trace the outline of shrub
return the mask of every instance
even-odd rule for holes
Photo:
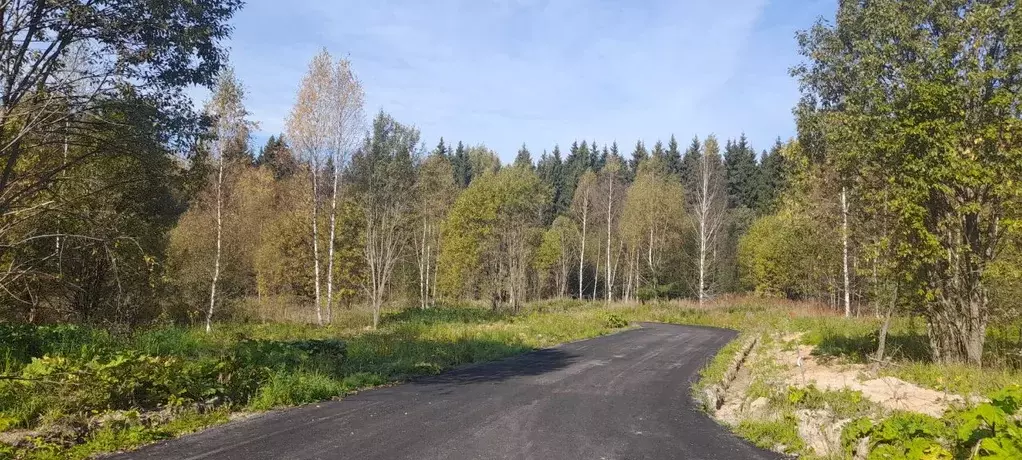
[[[1004,459],[1015,459],[1022,458],[1022,421],[1018,417],[1022,403],[1022,387],[1015,385],[992,394],[989,402],[963,412],[955,418],[958,425],[957,438],[960,450],[975,451],[977,458]]]

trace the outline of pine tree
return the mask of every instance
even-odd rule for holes
[[[692,138],[691,144],[686,150],[681,162],[681,169],[680,174],[681,180],[687,191],[691,192],[694,188],[695,172],[698,165],[702,146],[698,136]]]
[[[566,189],[565,165],[562,159],[561,152],[558,145],[555,145],[551,155],[550,164],[550,183],[554,191],[554,215],[564,215],[570,207],[572,196]]]
[[[785,159],[782,153],[784,147],[780,139],[781,138],[777,138],[774,145],[769,152],[764,152],[760,164],[760,174],[759,189],[757,195],[757,211],[763,214],[772,212],[776,206],[777,201],[784,188],[786,183],[785,168]]]
[[[655,160],[662,163],[666,163],[666,151],[663,144],[661,140],[658,139],[654,145],[651,151],[650,157]]]
[[[531,154],[524,143],[523,143],[517,154],[514,164],[515,167],[526,167],[530,169],[534,169],[534,165],[532,159]]]
[[[445,144],[443,137],[441,137],[438,144],[434,150],[433,149],[432,155],[439,156],[448,157],[449,153],[449,148]]]
[[[471,165],[468,156],[468,152],[460,140],[450,160],[456,183],[461,188],[466,188],[472,179]]]
[[[681,152],[676,137],[672,134],[668,144],[666,155],[667,155],[666,160],[668,172],[676,177],[681,178],[682,174],[682,161]]]
[[[597,141],[593,141],[590,145],[590,153],[588,165],[594,172],[602,170],[605,163],[605,157],[601,155],[601,152],[597,145]]]
[[[743,133],[737,142],[728,141],[725,148],[724,160],[726,171],[726,178],[728,201],[728,205],[731,209],[742,207],[754,210],[757,204],[757,193],[760,187],[758,181],[759,177],[755,151],[749,145],[746,137]]]
[[[283,140],[283,136],[276,137],[271,135],[267,142],[262,148],[256,160],[256,166],[260,167],[265,166],[271,170],[275,179],[279,180],[291,177],[298,171],[298,164],[296,159],[288,146]]]
[[[640,139],[636,144],[635,148],[632,154],[632,158],[629,165],[630,167],[630,179],[635,179],[639,166],[648,159],[649,156],[643,143]]]

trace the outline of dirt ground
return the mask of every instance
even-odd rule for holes
[[[744,420],[772,421],[780,416],[766,397],[749,393],[754,385],[777,390],[811,385],[822,391],[835,391],[846,389],[861,392],[864,398],[876,404],[881,412],[908,411],[939,417],[952,405],[961,405],[967,402],[963,397],[929,389],[892,377],[876,377],[867,365],[842,363],[835,360],[825,360],[813,355],[814,346],[800,345],[798,334],[760,341],[726,392],[723,406],[714,414],[721,422],[734,427]],[[799,434],[810,450],[821,456],[843,455],[840,443],[841,430],[851,419],[841,419],[828,410],[799,410],[795,412]]]
[[[839,364],[821,363],[812,353],[814,347],[801,345],[792,350],[775,350],[774,359],[778,362],[787,364],[788,372],[787,382],[794,386],[804,386],[812,384],[821,390],[837,391],[843,388],[862,392],[863,396],[887,409],[916,412],[936,417],[941,416],[953,403],[961,404],[965,402],[964,397],[921,387],[894,377],[871,378],[869,370],[866,365],[856,364]]]

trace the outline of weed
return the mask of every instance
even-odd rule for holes
[[[790,412],[775,420],[759,421],[748,420],[742,421],[736,428],[737,433],[762,448],[778,450],[787,453],[797,454],[803,452],[806,448],[803,440],[799,437],[796,417]]]

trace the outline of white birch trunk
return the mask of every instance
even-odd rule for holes
[[[221,154],[218,158],[218,171],[216,189],[216,246],[212,279],[210,293],[210,301],[206,316],[205,331],[210,334],[215,304],[217,286],[220,270],[220,264],[222,249],[222,196],[223,178],[224,162]]]
[[[612,208],[614,196],[614,179],[611,175],[609,182],[609,187],[607,213],[607,223],[606,230],[607,234],[606,261],[606,299],[608,304],[612,302],[613,294],[613,283],[611,266],[612,226],[613,217]]]
[[[578,274],[578,290],[579,300],[583,300],[583,275],[584,263],[585,247],[587,230],[588,192],[583,201],[582,222],[581,245],[580,254],[579,256],[580,260]]]
[[[335,155],[333,163],[333,179],[331,198],[331,207],[329,224],[328,255],[327,282],[326,311],[326,323],[332,323],[333,287],[334,257],[336,218],[336,210],[339,170],[339,158]]]
[[[600,264],[599,259],[599,246],[596,253],[597,254],[596,258],[596,265],[594,273],[594,284],[591,298],[595,302],[597,294],[598,282],[600,278],[599,273]]]
[[[850,292],[849,256],[848,252],[849,244],[848,240],[849,236],[848,225],[848,209],[846,188],[842,187],[841,195],[842,213],[842,233],[843,255],[843,269],[844,299],[845,317],[851,317]]]
[[[321,285],[319,248],[318,239],[318,164],[312,163],[312,182],[313,194],[312,198],[313,202],[312,223],[313,250],[314,268],[314,281],[315,307],[317,319],[317,323],[322,326],[323,322],[321,307]]]

